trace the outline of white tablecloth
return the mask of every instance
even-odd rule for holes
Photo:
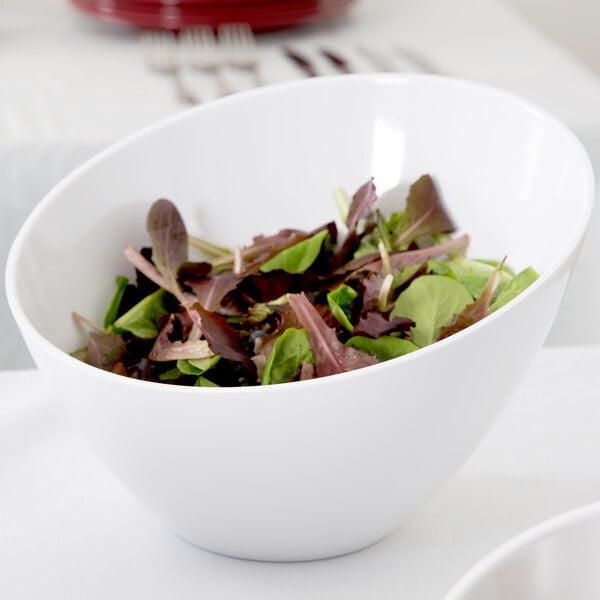
[[[323,561],[283,564],[250,562],[214,555],[192,546],[169,533],[117,483],[76,434],[56,401],[50,397],[37,370],[0,372],[0,595],[5,599],[88,600],[174,599],[247,600],[438,600],[477,559],[523,529],[570,508],[600,499],[600,374],[600,346],[590,347],[556,347],[543,349],[520,388],[478,450],[450,483],[386,540],[351,555]]]

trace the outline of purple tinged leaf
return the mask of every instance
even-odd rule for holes
[[[75,321],[87,327],[92,331],[102,333],[106,330],[101,326],[92,321],[86,317],[83,316],[76,312],[72,312],[72,317]]]
[[[315,367],[313,363],[307,361],[303,361],[300,371],[299,378],[300,381],[307,380],[315,378]]]
[[[217,275],[194,281],[188,282],[189,286],[196,297],[198,302],[208,311],[216,311],[220,306],[222,300],[229,292],[235,288],[240,280],[232,271],[227,271]]]
[[[153,361],[162,362],[177,360],[207,358],[214,355],[206,340],[192,339],[185,341],[179,340],[171,341],[171,336],[175,329],[175,316],[171,315],[170,319],[158,335],[150,352],[148,358]]]
[[[164,199],[159,199],[151,206],[147,218],[147,228],[152,244],[153,251],[152,258],[155,265],[169,285],[167,289],[173,293],[177,285],[176,275],[180,265],[187,261],[188,245],[188,240],[186,228],[182,218],[177,208],[171,201]]]
[[[188,313],[195,324],[199,327],[207,341],[212,351],[216,354],[220,354],[225,358],[232,361],[241,363],[245,370],[252,373],[256,371],[255,367],[248,355],[242,348],[241,337],[240,333],[231,326],[226,319],[211,311],[207,310],[199,303],[194,303],[192,307],[188,308]]]
[[[301,294],[288,294],[288,301],[302,326],[307,332],[313,354],[315,358],[315,372],[318,377],[336,374],[375,364],[378,362],[376,358],[360,350],[346,346],[340,342],[334,330],[327,325],[317,310],[308,300],[302,292]]]
[[[466,328],[487,316],[490,312],[490,306],[493,297],[501,278],[503,262],[494,270],[481,293],[475,301],[467,305],[463,310],[456,314],[449,324],[441,328],[437,339],[440,340],[450,336]]]
[[[156,267],[139,252],[130,245],[129,244],[124,246],[124,254],[128,261],[141,273],[160,287],[164,289],[168,289],[165,279]]]
[[[201,280],[208,276],[210,274],[212,267],[211,263],[207,262],[184,262],[179,267],[177,271],[177,276],[179,281],[184,283]]]
[[[429,175],[424,175],[411,185],[406,203],[405,218],[406,229],[399,234],[395,241],[395,245],[405,245],[423,235],[432,235],[440,233],[447,233],[455,231],[455,227],[443,204],[433,180]]]
[[[385,278],[385,276],[379,273],[371,273],[362,280],[363,295],[362,293],[362,313],[369,313],[378,309],[378,304],[381,287]]]
[[[407,331],[415,325],[414,321],[405,317],[400,317],[396,316],[389,320],[378,313],[372,312],[361,318],[352,331],[352,336],[364,336],[372,338],[376,338],[396,332],[403,331]]]
[[[91,365],[108,371],[112,371],[115,365],[122,359],[125,349],[125,345],[121,337],[118,334],[93,331],[90,334],[86,352],[83,361]]]
[[[377,199],[376,190],[372,177],[369,181],[360,187],[353,197],[349,210],[346,222],[347,227],[350,232],[355,230],[360,219],[365,218],[372,212]]]
[[[286,330],[290,328],[300,328],[301,325],[295,313],[288,303],[283,305],[271,307],[277,314],[280,320],[275,330],[260,337],[260,342],[257,349],[258,353],[252,359],[255,364],[263,366],[275,343],[281,334]],[[259,373],[261,373],[259,366]]]
[[[242,255],[243,263],[240,271],[240,275],[248,274],[257,271],[260,266],[266,261],[270,259],[280,252],[310,237],[310,233],[294,229],[284,229],[273,235],[267,236],[258,235],[253,238],[253,244],[242,249]]]
[[[438,258],[448,254],[450,252],[464,252],[469,242],[469,236],[465,234],[461,236],[444,243],[420,249],[401,252],[390,253],[389,257],[392,270],[398,272],[412,266],[424,263],[430,260]],[[351,272],[347,278],[356,277],[359,273],[366,272],[370,272],[381,273],[385,269],[379,253],[373,253],[351,261],[336,271],[336,275]]]

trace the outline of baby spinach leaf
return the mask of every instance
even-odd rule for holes
[[[328,327],[316,308],[309,302],[305,294],[288,294],[288,300],[302,326],[306,330],[310,342],[310,346],[315,358],[315,372],[318,377],[340,373],[376,363],[377,359],[358,349],[346,346],[338,339],[334,329]]]
[[[260,266],[260,271],[266,273],[275,270],[280,269],[289,273],[303,273],[313,264],[320,252],[323,243],[329,232],[326,230],[321,230],[309,238],[297,243],[281,252]]]
[[[220,387],[218,384],[201,375],[197,379],[194,385],[197,387]]]
[[[332,313],[340,324],[349,331],[352,331],[353,326],[350,320],[352,315],[352,301],[357,297],[358,293],[351,287],[345,284],[343,284],[327,294],[328,305]]]
[[[490,311],[492,312],[500,308],[517,296],[534,282],[539,276],[533,268],[528,267],[516,275],[503,287],[495,301],[491,304]]]
[[[502,263],[495,268],[495,269],[488,279],[486,284],[476,300],[466,306],[454,316],[450,323],[442,327],[437,339],[440,340],[450,336],[466,328],[482,319],[489,314],[491,301],[501,279],[502,269]]]
[[[170,369],[159,374],[158,377],[160,381],[172,381],[176,379],[181,375],[181,371],[176,367],[171,369]]]
[[[375,339],[370,337],[358,336],[351,337],[346,343],[346,345],[359,349],[367,353],[375,356],[381,362],[404,355],[418,349],[418,346],[409,340],[395,337],[390,335],[385,335]]]
[[[447,275],[452,272],[447,262],[442,261],[434,259],[427,261],[427,270],[428,274]]]
[[[165,304],[165,291],[160,289],[146,297],[134,306],[114,322],[112,327],[118,331],[127,331],[138,337],[147,339],[156,337],[160,330],[157,321],[159,317],[167,313],[167,308]]]
[[[432,343],[437,339],[441,327],[449,323],[452,317],[472,301],[472,297],[464,285],[449,277],[437,275],[425,275],[414,280],[398,297],[390,316],[402,316],[410,318],[416,323],[412,330],[412,339],[420,348]]]
[[[186,359],[178,360],[176,365],[178,370],[187,375],[201,375],[216,365],[221,360],[221,355],[217,355],[219,354],[205,358],[197,359]]]
[[[477,298],[483,290],[492,274],[496,272],[498,265],[494,265],[481,261],[467,258],[463,256],[457,256],[448,261],[447,265],[453,277],[463,284],[469,291],[473,298]],[[499,272],[499,282],[500,286],[504,286],[511,278],[510,274],[502,268]]]
[[[128,278],[121,276],[117,276],[116,279],[117,287],[105,316],[104,321],[104,328],[107,329],[111,326],[118,317],[120,304],[128,284]]]
[[[261,382],[264,385],[287,382],[295,378],[298,374],[304,362],[313,362],[314,358],[306,331],[303,329],[289,328],[282,333],[277,339],[270,353],[262,375]]]

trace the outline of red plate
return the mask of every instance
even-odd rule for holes
[[[130,25],[145,28],[177,30],[200,25],[207,25],[217,28],[221,23],[236,22],[246,22],[256,31],[267,31],[315,21],[336,15],[347,9],[356,0],[227,0],[223,2],[212,0],[185,0],[177,4],[167,0],[70,0],[74,5],[88,14],[105,21]]]

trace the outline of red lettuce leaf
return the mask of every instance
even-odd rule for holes
[[[400,317],[396,316],[389,320],[378,313],[370,312],[365,316],[361,317],[359,321],[352,331],[352,336],[364,336],[374,338],[378,338],[382,336],[401,331],[408,331],[411,327],[415,325],[414,321],[405,317]]]
[[[347,229],[351,232],[355,230],[361,218],[367,218],[372,212],[377,199],[376,189],[372,178],[366,183],[360,187],[353,197],[346,220]]]
[[[461,312],[457,313],[449,324],[441,328],[437,340],[440,340],[450,336],[466,328],[487,316],[490,311],[490,306],[493,297],[501,278],[502,268],[504,261],[493,272],[481,293],[475,301],[467,305]]]
[[[169,319],[156,338],[148,357],[151,361],[162,362],[175,360],[207,358],[214,355],[206,340],[190,339],[183,341],[180,339],[173,339],[175,333],[182,333],[182,327],[184,327],[179,319],[180,315],[171,315]]]
[[[444,243],[420,249],[401,252],[389,253],[391,268],[398,272],[415,265],[424,263],[430,260],[438,258],[447,254],[452,251],[464,251],[469,241],[469,236],[465,234],[461,236]],[[350,273],[349,277],[355,277],[360,273],[368,271],[378,273],[382,272],[384,266],[379,253],[372,253],[351,261],[336,271],[336,274]]]
[[[399,234],[395,241],[396,245],[406,244],[421,236],[442,233],[447,233],[455,231],[455,227],[443,204],[432,178],[428,175],[424,175],[411,185],[406,203],[405,218],[406,229]]]
[[[230,271],[226,271],[217,275],[206,277],[204,279],[186,282],[196,297],[198,302],[208,311],[217,311],[219,308],[224,297],[239,284],[240,278]]]
[[[204,261],[200,262],[185,262],[180,265],[177,271],[178,280],[182,283],[187,283],[204,279],[206,277],[210,274],[212,267],[211,263]]]
[[[259,235],[254,237],[252,245],[242,248],[242,263],[240,273],[237,274],[242,276],[256,271],[263,263],[272,258],[280,252],[308,238],[311,234],[300,230],[292,229],[282,229],[278,233],[268,236]]]
[[[121,361],[125,352],[125,344],[121,336],[111,333],[92,331],[89,335],[88,343],[85,355],[83,360],[88,364],[111,372],[116,364]]]
[[[164,199],[159,199],[150,208],[147,219],[147,228],[152,244],[153,252],[152,256],[153,262],[165,279],[168,285],[167,290],[173,292],[177,287],[176,274],[181,264],[187,261],[188,245],[188,238],[186,228],[182,218],[177,208],[171,201]]]
[[[188,312],[195,324],[199,327],[207,341],[212,351],[216,354],[221,354],[224,358],[241,364],[246,371],[255,375],[256,369],[243,347],[242,342],[241,334],[229,324],[227,320],[214,312],[206,310],[200,303],[194,303]]]
[[[327,325],[317,310],[303,294],[289,294],[288,300],[298,319],[308,335],[312,352],[315,358],[315,372],[318,377],[336,374],[375,364],[378,362],[376,358],[362,351],[346,346],[340,342],[334,330]]]

